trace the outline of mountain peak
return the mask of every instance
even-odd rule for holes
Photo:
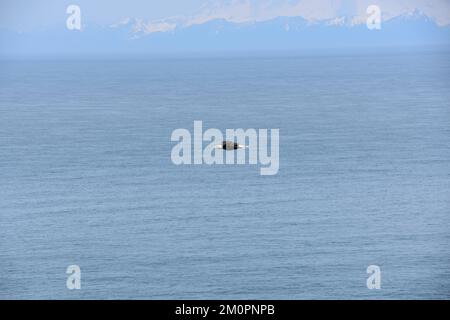
[[[368,16],[366,11],[367,6],[362,4],[367,1],[359,0],[336,1],[332,0],[209,0],[193,14],[151,21],[145,21],[141,19],[126,18],[114,25],[114,27],[132,24],[133,33],[140,35],[174,31],[178,28],[186,28],[196,25],[201,25],[214,20],[223,20],[236,24],[243,24],[264,22],[283,17],[299,17],[311,24],[322,24],[335,27],[342,26],[352,26],[365,24]],[[398,18],[411,20],[426,19],[431,20],[440,26],[450,25],[450,1],[444,5],[449,8],[448,12],[434,4],[425,4],[420,0],[413,0],[402,6],[400,3],[394,4],[390,1],[380,0],[380,7],[382,15],[382,20],[386,21]]]

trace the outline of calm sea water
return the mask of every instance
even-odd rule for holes
[[[0,298],[91,299],[95,298],[194,299],[333,299],[450,298],[450,53],[397,54],[296,56],[88,61],[4,61],[0,63]],[[174,166],[171,161],[171,132],[179,127],[193,130],[193,120],[202,120],[205,128],[280,128],[280,172],[274,176],[260,176],[258,166]],[[81,290],[66,289],[66,267],[75,263],[81,267]],[[366,289],[367,267],[373,264],[381,267],[381,290]]]

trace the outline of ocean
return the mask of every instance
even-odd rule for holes
[[[77,60],[2,60],[0,64],[0,299],[450,299],[450,52],[387,52],[383,53],[262,55],[191,57],[165,57]],[[256,165],[173,165],[171,133],[180,127],[192,131],[195,120],[202,121],[204,128],[280,129],[278,174],[264,177]],[[77,264],[81,270],[81,290],[68,290],[66,268]],[[369,290],[366,283],[370,264],[380,267],[381,288]]]

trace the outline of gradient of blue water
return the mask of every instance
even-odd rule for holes
[[[448,53],[386,54],[252,57],[86,61],[2,61],[0,69],[0,298],[86,298],[210,299],[397,298],[450,298],[450,61]],[[172,129],[181,128],[193,129],[193,120],[202,120],[205,128],[280,128],[280,170],[277,176],[260,176],[257,166],[174,166],[170,159]],[[75,263],[82,269],[82,290],[66,290],[66,268]],[[373,263],[382,269],[382,290],[366,289],[366,268]]]

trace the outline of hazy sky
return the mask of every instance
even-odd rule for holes
[[[82,12],[83,20],[88,23],[111,24],[127,16],[146,19],[156,19],[163,18],[174,15],[187,14],[194,12],[197,9],[206,1],[202,0],[129,0],[123,1],[101,0],[0,0],[0,28],[6,28],[21,31],[29,31],[30,29],[50,27],[60,23],[64,25],[66,20],[67,16],[65,11],[68,5],[73,4],[79,5]]]
[[[381,7],[383,17],[391,18],[418,9],[432,18],[441,25],[450,25],[450,0],[124,0],[120,1],[106,0],[0,0],[0,29],[5,28],[20,31],[42,30],[51,27],[64,26],[67,18],[66,9],[70,4],[80,5],[84,27],[95,24],[104,25],[114,24],[128,17],[142,19],[146,21],[167,18],[173,16],[189,16],[192,24],[217,19],[223,19],[234,22],[243,22],[255,20],[265,20],[278,16],[300,16],[309,20],[324,20],[346,15],[354,16],[359,14],[365,22],[367,5],[375,4]],[[208,3],[201,11],[197,9]]]

